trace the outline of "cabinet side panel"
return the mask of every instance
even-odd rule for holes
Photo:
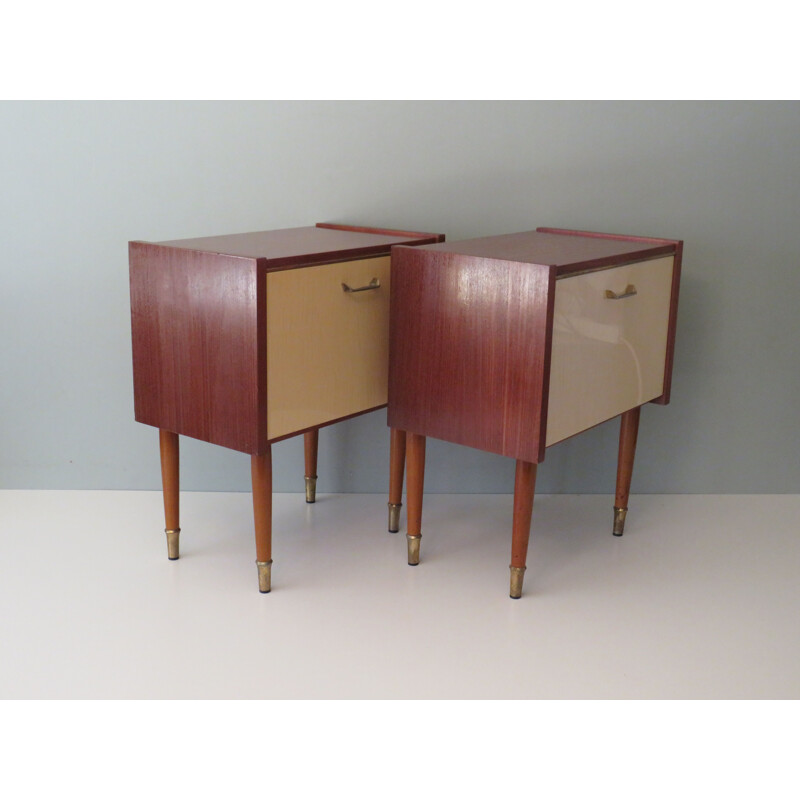
[[[671,291],[668,329],[667,338],[667,347],[664,372],[664,383],[662,395],[651,402],[663,405],[668,404],[670,399],[677,321],[678,301],[682,260],[683,241],[677,241],[676,246]]]
[[[263,402],[263,392],[259,391],[259,347],[258,324],[260,284],[256,260],[135,242],[129,245],[135,416],[139,422],[248,453],[259,453],[264,436],[260,426],[259,402]]]
[[[391,332],[388,423],[393,427],[536,463],[543,459],[549,373],[550,337],[555,270],[537,265],[397,247],[392,252]]]

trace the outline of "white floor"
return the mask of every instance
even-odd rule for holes
[[[160,494],[154,492],[0,491],[0,698],[769,698],[800,698],[800,496],[634,496],[624,538],[611,536],[611,496],[541,496],[536,498],[524,594],[517,602],[508,598],[511,496],[430,495],[425,498],[421,565],[406,566],[405,513],[399,535],[386,533],[386,498],[379,495],[329,495],[309,507],[300,494],[275,495],[273,592],[262,596],[258,591],[249,494],[183,493],[181,560],[167,561]]]

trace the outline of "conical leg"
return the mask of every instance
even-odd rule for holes
[[[272,473],[271,448],[268,444],[265,455],[255,455],[251,457],[252,488],[254,514],[257,563],[259,586],[259,592],[268,593],[271,589],[272,546]]]
[[[510,570],[510,598],[517,599],[521,598],[526,563],[534,496],[534,492],[537,468],[536,464],[518,460],[516,464],[512,532],[512,548]]]
[[[406,432],[398,429],[391,429],[390,442],[390,480],[388,510],[389,514],[388,523],[388,530],[392,533],[398,532],[402,502],[403,481],[406,455]]]
[[[425,437],[417,434],[408,433],[407,440],[407,503],[408,507],[407,524],[408,564],[414,566],[419,564],[420,556],[421,524],[424,483],[425,451],[426,441]]]
[[[177,434],[164,430],[159,431],[161,463],[163,496],[165,513],[165,532],[167,540],[168,556],[169,560],[177,560],[179,556],[179,538],[180,534],[179,517],[179,438]]]
[[[305,478],[305,485],[306,503],[315,503],[317,475],[318,438],[319,430],[317,429],[304,433],[304,440]]]
[[[638,432],[641,406],[625,412],[621,416],[617,479],[614,513],[613,536],[623,536],[625,521],[628,508],[629,496]]]

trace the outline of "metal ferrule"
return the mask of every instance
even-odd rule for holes
[[[399,531],[400,512],[402,507],[402,503],[388,503],[388,531],[391,533],[395,533]]]
[[[614,512],[613,535],[616,536],[622,536],[623,534],[627,510],[626,508],[614,507]]]
[[[179,542],[180,528],[174,529],[165,529],[166,539],[167,537],[168,556],[169,560],[175,560],[179,559]]]
[[[306,475],[305,480],[305,487],[306,503],[315,503],[316,488],[317,476],[310,477]]]
[[[413,535],[407,534],[408,552],[408,565],[418,565],[420,558],[420,545],[421,535]]]
[[[271,568],[273,561],[270,559],[269,561],[263,562],[256,561],[258,573],[259,591],[262,593],[269,593],[271,590]]]
[[[510,597],[513,599],[517,599],[521,598],[524,576],[526,567],[520,567],[510,566]]]

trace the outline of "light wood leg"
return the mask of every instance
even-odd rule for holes
[[[163,493],[168,554],[169,560],[177,560],[179,556],[179,438],[176,433],[160,429],[159,434]]]
[[[305,483],[306,503],[315,503],[317,475],[318,439],[319,430],[315,429],[304,433],[304,440],[305,472]]]
[[[409,565],[417,565],[419,561],[421,530],[422,508],[424,485],[425,453],[426,440],[424,436],[408,432],[407,439],[407,523],[408,558]]]
[[[617,479],[614,512],[613,534],[618,537],[623,535],[626,514],[628,507],[630,488],[636,447],[641,407],[637,407],[626,412],[621,415]]]
[[[271,589],[272,543],[272,471],[271,448],[268,444],[265,455],[253,455],[251,459],[252,489],[255,527],[255,533],[259,589],[263,593],[268,593]]]
[[[527,555],[537,470],[537,464],[517,460],[516,464],[512,532],[512,546],[510,570],[510,598],[517,599],[521,598]]]
[[[406,453],[406,431],[392,428],[390,439],[390,478],[388,511],[389,509],[388,531],[395,534],[399,529],[399,521],[402,504],[402,495]]]

